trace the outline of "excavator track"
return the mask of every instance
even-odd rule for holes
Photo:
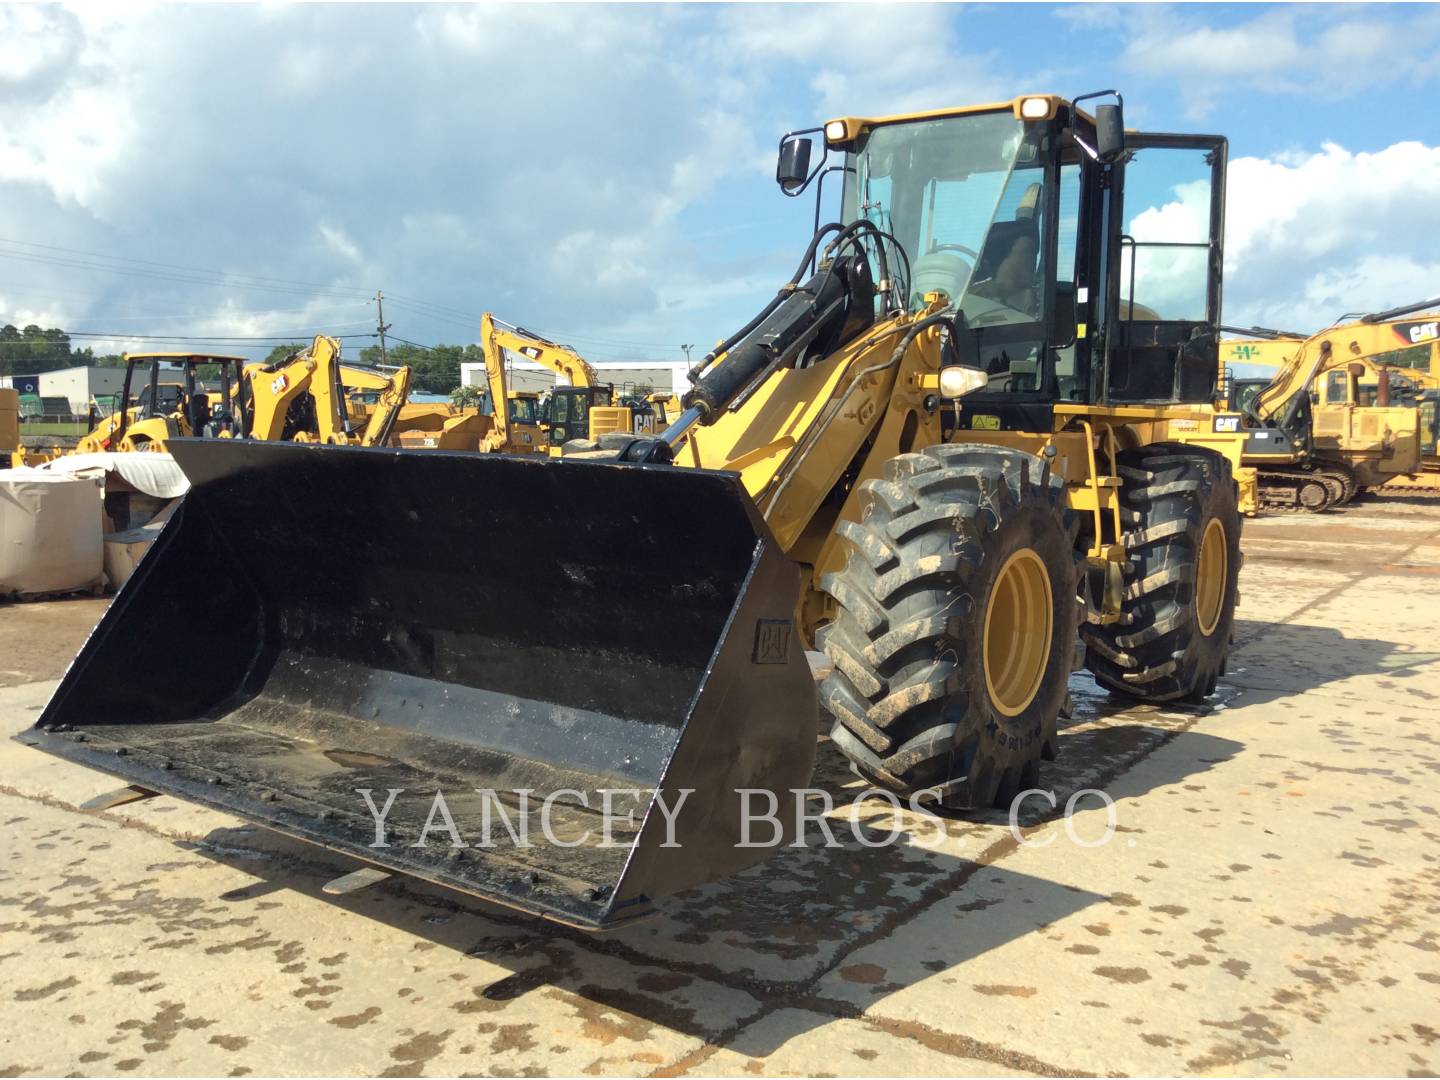
[[[1262,509],[1284,512],[1300,512],[1319,513],[1339,504],[1344,496],[1344,485],[1339,475],[1330,475],[1325,472],[1302,470],[1261,470],[1258,474],[1258,491]]]
[[[1328,484],[1339,485],[1340,493],[1337,504],[1342,506],[1348,504],[1359,490],[1359,486],[1353,471],[1346,466],[1332,462],[1328,462],[1322,467],[1314,471]]]

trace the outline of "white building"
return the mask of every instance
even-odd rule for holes
[[[589,360],[603,382],[611,383],[618,395],[646,385],[654,392],[682,393],[691,387],[686,375],[690,365],[684,361],[632,360]],[[508,364],[509,383],[511,390],[542,392],[550,389],[558,382],[565,383],[552,372],[533,361],[516,359]],[[461,364],[461,385],[484,387],[487,382],[484,363],[473,362]]]
[[[69,399],[72,413],[82,416],[86,415],[92,399],[106,398],[119,393],[123,386],[125,368],[82,366],[41,373],[39,377],[39,393],[42,397],[64,397]],[[132,389],[132,394],[139,391]]]

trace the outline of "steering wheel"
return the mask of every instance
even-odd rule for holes
[[[979,255],[972,249],[959,243],[942,243],[935,245],[914,261],[911,267],[911,305],[917,307],[922,305],[923,290],[916,283],[922,281],[929,275],[931,279],[926,285],[938,285],[954,299],[961,294],[972,275]],[[953,253],[960,256],[962,261],[958,264],[948,256]]]
[[[933,246],[925,252],[925,256],[937,252],[950,250],[957,251],[970,257],[972,261],[978,261],[979,256],[977,252],[967,246],[956,243],[942,243]]]

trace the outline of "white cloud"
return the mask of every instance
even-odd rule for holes
[[[322,221],[318,227],[321,236],[325,244],[336,254],[348,261],[357,264],[363,261],[360,250],[343,228]]]
[[[972,51],[956,26],[954,7],[939,5],[738,5],[722,7],[708,51],[716,62],[737,58],[761,62],[779,71],[801,73],[818,97],[817,115],[796,120],[821,120],[840,115],[876,115],[1009,98],[1016,90],[998,74],[992,54]],[[857,59],[857,45],[869,56],[883,58],[878,63]],[[1026,78],[1044,80],[1043,72],[1030,70]]]
[[[1440,147],[1402,141],[1373,153],[1354,153],[1329,143],[1320,152],[1274,159],[1243,157],[1230,161],[1228,183],[1225,300],[1226,321],[1291,328],[1318,327],[1347,312],[1377,310],[1440,294],[1440,260],[1434,255],[1440,230]]]
[[[266,334],[374,322],[366,297],[384,288],[387,320],[413,341],[473,340],[480,309],[543,331],[579,330],[596,354],[649,351],[665,341],[714,341],[750,317],[790,272],[809,233],[812,202],[780,198],[770,177],[777,135],[827,118],[1004,98],[1053,81],[1024,47],[1017,75],[948,7],[726,7],[309,5],[0,7],[0,236],[231,274],[227,288],[201,283],[194,274],[131,264],[124,274],[99,274],[72,255],[37,262],[0,258],[0,316],[96,328]],[[1316,153],[1233,162],[1227,307],[1257,321],[1314,324],[1345,308],[1413,299],[1405,275],[1430,273],[1440,164],[1432,147],[1402,143],[1369,156],[1328,147]],[[1192,16],[1127,8],[1123,20],[1091,8],[1067,16],[1088,25],[1179,27],[1182,74],[1216,82],[1215,68],[1248,63],[1256,39],[1338,50],[1348,36],[1375,72],[1327,72],[1330,79],[1424,77],[1414,65],[1381,63],[1395,38],[1349,26],[1354,14],[1324,14],[1312,26],[1284,13],[1247,21],[1250,37],[1185,37],[1202,24]],[[1149,228],[1172,229],[1189,206],[1183,190],[1159,204]],[[320,284],[316,287],[238,288],[236,274]],[[1280,48],[1286,80],[1312,68]],[[1374,299],[1341,300],[1347,289]]]
[[[1301,10],[1268,10],[1234,26],[1217,26],[1204,21],[1203,5],[1172,7],[1137,5],[1125,7],[1128,18],[1114,27],[1128,36],[1121,63],[1131,74],[1173,81],[1179,86],[1192,118],[1205,118],[1226,97],[1249,98],[1258,92],[1291,95],[1321,102],[1348,97],[1366,89],[1397,83],[1419,84],[1436,77],[1433,57],[1440,44],[1440,11],[1432,5],[1416,5],[1413,10],[1364,13],[1365,5],[1312,6]]]

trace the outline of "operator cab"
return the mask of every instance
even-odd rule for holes
[[[793,135],[783,144],[777,177],[792,195],[825,171],[842,172],[841,224],[869,221],[903,255],[895,259],[896,288],[913,314],[938,297],[956,317],[949,362],[983,370],[988,384],[953,404],[958,426],[1031,430],[1056,403],[1097,404],[1207,403],[1213,399],[1217,374],[1226,141],[1220,137],[1124,132],[1117,101],[1090,114],[1057,97],[1024,97],[1003,105],[880,119],[846,118],[825,125],[826,153],[843,152],[844,166],[818,166],[807,175],[809,154]]]
[[[551,446],[559,447],[571,439],[587,439],[590,434],[590,409],[611,406],[613,391],[611,386],[578,387],[557,385],[553,389],[547,402],[544,419],[549,425],[548,441]]]

